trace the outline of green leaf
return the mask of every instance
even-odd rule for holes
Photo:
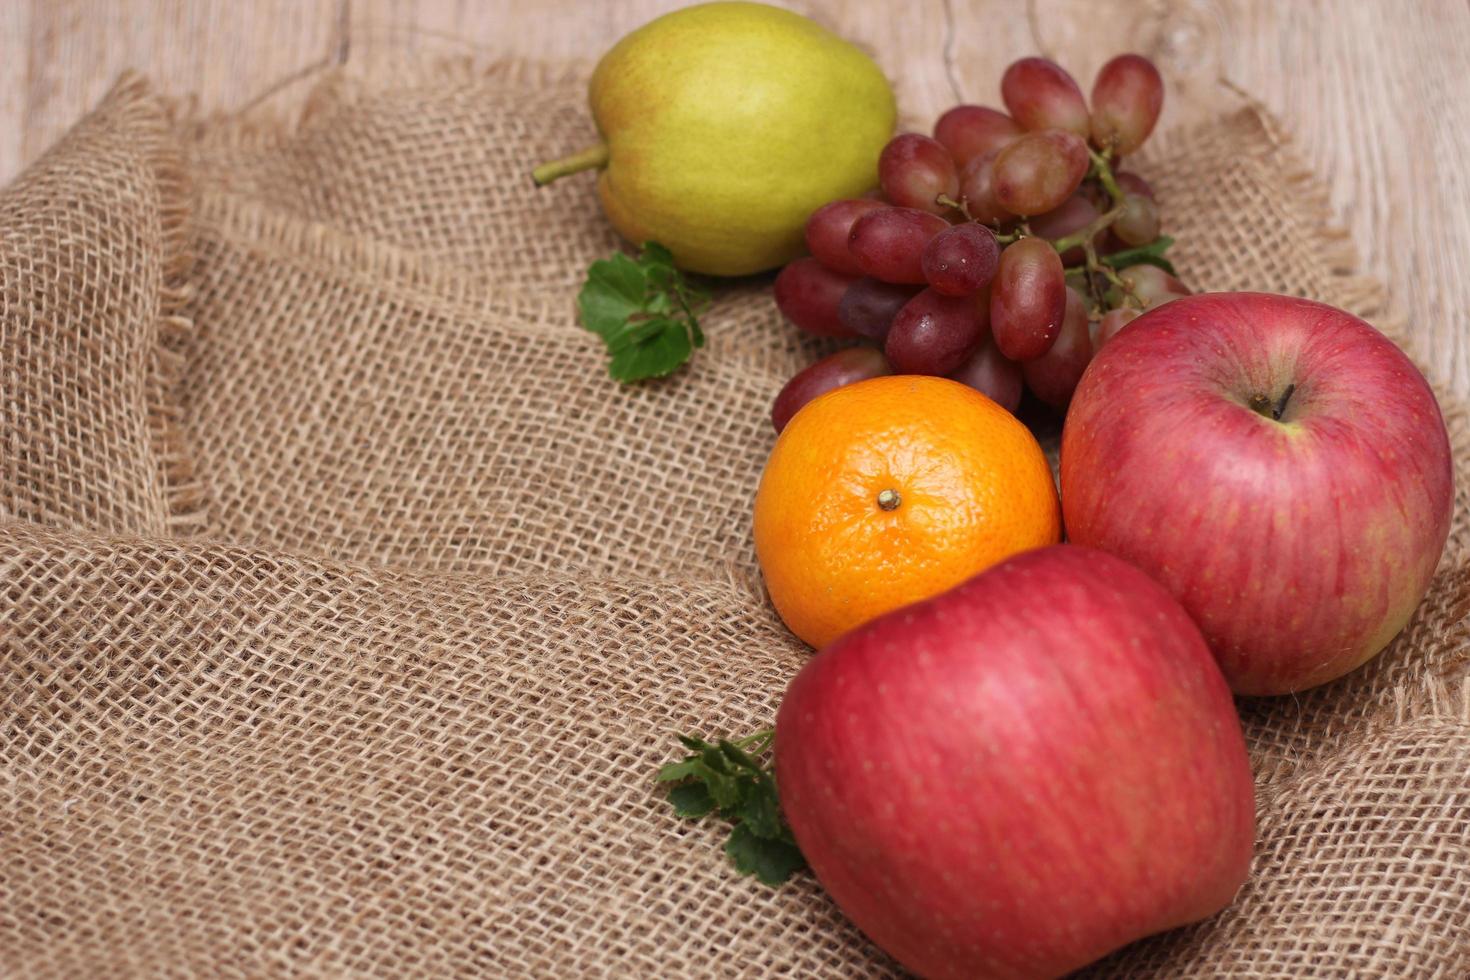
[[[717,745],[711,745],[701,749],[700,758],[709,769],[720,774],[733,775],[731,767],[722,749]]]
[[[1160,268],[1172,275],[1177,275],[1173,266],[1163,255],[1174,242],[1170,236],[1161,236],[1146,244],[1101,257],[1102,262],[1116,269],[1120,269],[1137,264],[1149,264]]]
[[[1158,256],[1141,256],[1133,264],[1145,264],[1157,267],[1171,275],[1177,277],[1177,271],[1170,261],[1165,258]]]
[[[644,307],[647,284],[643,270],[627,255],[619,253],[608,259],[596,261],[590,266],[587,280],[579,294],[578,302],[583,324],[587,329],[602,335],[616,329]]]
[[[716,807],[715,801],[704,784],[697,782],[692,782],[672,787],[668,795],[678,816],[691,819],[697,819],[705,816],[714,811]]]
[[[671,251],[657,242],[649,241],[642,245],[641,258],[652,267],[660,267],[667,268],[671,273],[675,271],[674,261]]]
[[[752,874],[765,884],[775,886],[784,883],[792,874],[806,865],[805,860],[795,845],[785,840],[775,839],[764,839],[756,835],[747,824],[742,822],[733,829],[726,844],[725,851],[741,874]]]
[[[737,741],[722,739],[713,743],[691,736],[678,735],[679,742],[693,754],[658,769],[657,781],[678,783],[668,791],[677,816],[694,819],[716,813],[735,824],[725,849],[740,874],[753,874],[766,884],[777,885],[805,864],[788,827],[782,819],[774,773],[745,747],[763,754],[770,746],[774,732],[767,730]]]
[[[777,797],[773,780],[746,794],[736,814],[740,820],[742,826],[748,827],[753,834],[763,839],[781,839],[786,832],[781,820]]]
[[[616,379],[628,383],[669,374],[682,365],[705,340],[696,316],[708,302],[707,294],[690,284],[675,266],[670,250],[654,242],[647,242],[636,260],[623,253],[592,263],[577,300],[582,326],[602,337],[610,355],[609,374]]]
[[[700,771],[700,779],[704,779],[704,785],[709,786],[710,793],[720,810],[738,805],[741,800],[742,789],[738,779],[731,772],[723,754],[712,745],[700,752],[700,762],[703,767]]]
[[[712,747],[710,744],[694,736],[676,735],[678,741],[686,748],[694,752],[698,753]]]
[[[615,379],[627,383],[668,375],[685,362],[692,352],[691,340],[685,327],[675,325],[673,330],[666,328],[633,344],[624,346],[617,350],[609,364],[609,373]],[[675,322],[666,320],[662,324],[672,324]]]
[[[717,744],[722,754],[735,767],[745,769],[758,774],[763,774],[765,770],[761,764],[747,753],[739,746],[728,740],[721,739]]]
[[[681,780],[697,774],[704,767],[701,759],[697,757],[691,757],[680,762],[667,764],[659,769],[656,779],[660,782],[669,782]]]
[[[650,340],[658,338],[668,330],[670,323],[669,318],[657,316],[642,319],[640,315],[618,326],[603,336],[609,352],[615,354],[638,349]]]

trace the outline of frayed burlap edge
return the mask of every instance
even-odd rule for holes
[[[187,348],[194,334],[194,325],[186,310],[192,293],[191,275],[195,259],[192,234],[194,187],[168,101],[156,94],[147,78],[130,70],[119,77],[107,99],[120,105],[119,113],[129,124],[158,187],[162,261],[158,325],[145,388],[149,432],[164,491],[166,520],[169,530],[186,535],[202,524],[203,495],[183,428],[182,385],[187,364]]]

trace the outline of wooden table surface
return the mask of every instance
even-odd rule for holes
[[[1365,270],[1381,278],[1431,357],[1433,374],[1470,396],[1470,13],[1470,0],[988,0],[799,0],[786,3],[866,46],[895,81],[904,114],[924,122],[957,100],[997,103],[999,74],[1013,58],[1039,52],[1059,59],[1087,84],[1100,62],[1120,50],[1137,50],[1157,60],[1171,87],[1163,125],[1175,125],[1239,99],[1238,89],[1261,101],[1287,124],[1301,155],[1329,183],[1338,221],[1353,232]],[[434,55],[594,59],[619,36],[661,12],[685,5],[675,0],[114,0],[0,0],[0,181],[5,181],[58,137],[126,67],[139,68],[169,94],[197,93],[204,108],[235,109],[292,74],[345,60],[372,73],[406,50]]]

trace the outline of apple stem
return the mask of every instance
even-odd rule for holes
[[[532,180],[538,188],[564,176],[585,170],[604,167],[609,159],[609,146],[605,143],[599,143],[567,157],[545,163],[532,170]]]
[[[1272,409],[1272,419],[1278,421],[1283,417],[1287,403],[1294,392],[1296,385],[1293,383],[1288,385],[1280,398]]]
[[[1257,394],[1251,397],[1248,404],[1252,410],[1263,416],[1269,416],[1274,421],[1280,421],[1285,413],[1287,404],[1294,392],[1296,387],[1294,383],[1288,385],[1278,400],[1273,404],[1267,395]]]

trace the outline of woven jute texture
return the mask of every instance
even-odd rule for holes
[[[720,851],[720,828],[678,821],[650,779],[680,731],[737,734],[768,726],[785,685],[809,654],[768,609],[751,553],[749,503],[772,438],[765,413],[784,379],[818,350],[778,318],[763,280],[720,286],[705,324],[711,342],[673,379],[628,389],[609,381],[598,344],[575,325],[571,299],[587,261],[615,247],[584,177],[534,191],[528,166],[589,141],[579,73],[546,68],[453,66],[404,76],[389,90],[334,74],[319,83],[300,118],[183,119],[133,78],[0,197],[0,355],[4,424],[0,507],[0,976],[345,975],[888,977],[901,971],[846,923],[808,875],[776,891],[735,875]],[[1261,837],[1252,876],[1232,907],[1207,922],[1134,944],[1090,971],[1117,977],[1465,977],[1470,964],[1470,699],[1460,679],[1470,654],[1470,416],[1442,391],[1461,493],[1448,550],[1430,595],[1392,648],[1350,677],[1299,697],[1241,702],[1257,777]],[[1305,295],[1354,310],[1406,343],[1377,286],[1355,275],[1348,244],[1326,226],[1326,203],[1260,112],[1248,109],[1161,141],[1139,166],[1159,191],[1183,276],[1198,289],[1252,288]]]
[[[176,441],[177,404],[164,390],[174,385],[180,359],[172,346],[187,322],[176,315],[186,295],[190,255],[187,239],[187,192],[177,142],[157,107],[146,101],[141,81],[129,80],[0,195],[0,442],[4,458],[0,476],[0,518],[144,534],[166,534],[188,483]]]

